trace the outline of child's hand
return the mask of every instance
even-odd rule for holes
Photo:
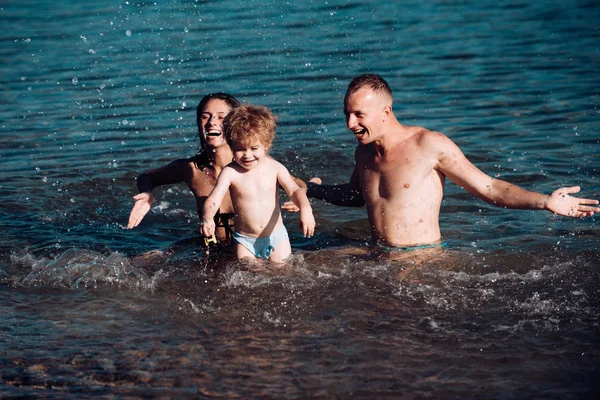
[[[203,236],[206,237],[210,237],[214,235],[215,231],[215,223],[213,219],[206,220],[204,217],[201,222],[201,226],[200,230]]]
[[[300,227],[305,237],[313,237],[316,224],[313,214],[311,210],[301,210],[300,215]]]

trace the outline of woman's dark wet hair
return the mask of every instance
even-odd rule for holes
[[[225,101],[232,109],[240,105],[240,103],[234,96],[221,92],[216,93],[212,93],[207,95],[202,98],[198,105],[196,114],[197,120],[198,133],[200,138],[200,142],[201,152],[204,148],[204,142],[202,134],[202,130],[201,117],[203,111],[207,104],[210,100],[217,99]]]

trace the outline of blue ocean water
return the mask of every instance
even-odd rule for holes
[[[326,184],[346,182],[352,170],[355,140],[345,126],[341,100],[349,80],[361,72],[381,73],[394,91],[394,110],[400,122],[445,132],[486,173],[546,194],[561,186],[581,185],[583,197],[600,199],[600,74],[600,5],[593,1],[400,1],[387,3],[368,1],[112,1],[25,1],[0,3],[0,191],[0,315],[0,397],[92,397],[393,398],[591,398],[598,389],[600,304],[600,255],[598,218],[566,219],[546,212],[506,210],[492,207],[447,181],[440,224],[448,248],[434,254],[408,254],[395,262],[356,255],[352,250],[366,247],[365,210],[337,207],[313,200],[319,233],[311,241],[299,237],[294,214],[285,216],[296,256],[284,270],[256,269],[188,246],[167,257],[155,252],[198,234],[195,201],[184,184],[156,189],[156,206],[137,229],[125,230],[138,173],[196,153],[195,107],[205,93],[227,91],[243,101],[268,105],[278,117],[278,137],[271,154],[302,179],[320,175]]]

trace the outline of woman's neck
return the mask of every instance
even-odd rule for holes
[[[206,148],[207,157],[209,161],[215,167],[221,169],[227,165],[232,161],[233,157],[233,153],[228,145],[223,145],[216,148]]]

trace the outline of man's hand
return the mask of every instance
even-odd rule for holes
[[[600,204],[598,200],[576,198],[569,195],[570,194],[580,192],[580,186],[575,186],[573,187],[565,187],[555,190],[550,196],[546,204],[546,209],[558,215],[580,218],[591,216],[596,212],[600,212],[600,208],[592,206]]]
[[[154,202],[154,198],[152,192],[141,192],[132,198],[136,201],[130,213],[127,229],[131,229],[139,225],[142,220],[151,208]]]
[[[298,206],[296,206],[296,204],[291,201],[286,201],[280,208],[288,212],[299,212],[300,210]],[[314,183],[319,184],[323,183],[321,179],[317,177],[313,177],[308,181]]]
[[[291,201],[286,201],[288,202],[283,203],[281,207],[281,209],[282,209],[288,212],[299,212],[299,207],[295,205],[295,203]]]

